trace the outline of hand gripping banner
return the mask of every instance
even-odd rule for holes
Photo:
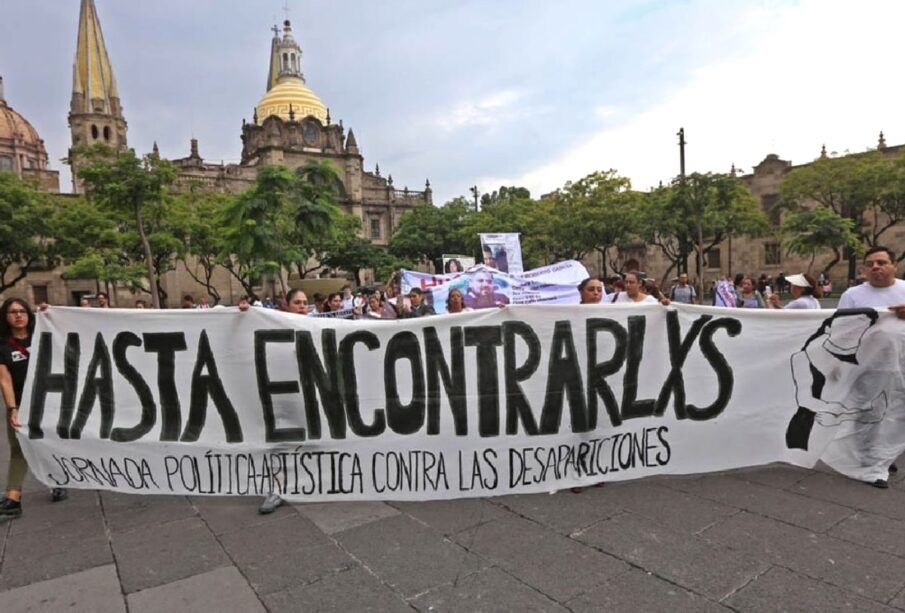
[[[398,321],[354,321],[308,318],[272,310],[142,311],[53,308],[38,317],[18,434],[33,473],[47,485],[141,493],[257,496],[274,492],[289,500],[421,500],[536,492],[656,475],[700,473],[777,462],[811,466],[821,457],[843,473],[864,480],[881,470],[905,448],[905,382],[902,372],[905,323],[873,310],[768,312],[705,307],[514,305],[505,308]]]

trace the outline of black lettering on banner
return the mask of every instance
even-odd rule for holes
[[[666,465],[669,461],[671,457],[671,448],[664,434],[669,431],[667,426],[660,426],[657,430],[657,434],[658,438],[665,449],[664,456],[666,457],[661,457],[661,453],[657,453],[656,459],[659,465],[662,466]]]
[[[434,327],[424,328],[425,360],[425,367],[427,378],[427,435],[440,434],[440,386],[441,380],[452,413],[455,435],[460,436],[467,435],[467,399],[464,354],[464,335],[461,326],[451,326],[449,344],[451,366],[447,363],[443,351],[443,346]]]
[[[570,321],[557,321],[554,325],[554,331],[551,345],[544,405],[542,410],[540,429],[542,434],[555,434],[559,432],[564,398],[567,396],[570,410],[572,432],[588,432],[588,419],[581,373],[575,348]]]
[[[619,405],[610,386],[606,381],[606,377],[620,371],[625,360],[628,335],[624,327],[614,320],[594,318],[586,320],[586,335],[588,367],[587,392],[588,420],[590,429],[595,429],[597,425],[597,403],[598,397],[602,399],[611,423],[614,427],[622,424]],[[598,332],[607,332],[612,335],[613,347],[613,354],[609,359],[603,362],[597,362]]]
[[[622,416],[625,420],[635,418],[653,416],[655,405],[654,399],[637,400],[639,368],[642,359],[646,325],[646,316],[628,316],[628,336],[626,368],[623,380]]]
[[[202,330],[199,338],[198,351],[191,384],[191,400],[188,421],[180,439],[183,443],[197,441],[206,421],[208,398],[212,399],[222,421],[227,442],[243,442],[243,436],[238,416],[224,389],[210,345],[206,330]]]
[[[723,317],[708,323],[702,331],[699,343],[702,352],[717,375],[718,389],[717,398],[710,406],[700,408],[691,404],[687,405],[688,418],[694,420],[706,420],[718,416],[725,408],[731,398],[734,382],[733,370],[713,341],[713,334],[720,329],[725,329],[729,337],[734,337],[741,333],[742,325],[740,321],[734,318]]]
[[[342,369],[343,393],[346,415],[350,429],[356,436],[365,437],[375,437],[383,433],[386,427],[386,418],[384,409],[378,407],[374,411],[374,417],[371,424],[365,424],[361,416],[354,357],[354,348],[357,343],[364,344],[371,352],[381,347],[378,337],[370,331],[356,331],[342,338],[339,347],[339,359]]]
[[[671,369],[658,397],[655,409],[655,415],[660,416],[664,414],[670,395],[674,398],[674,408],[677,419],[683,419],[687,417],[685,407],[686,398],[682,368],[691,349],[701,330],[706,323],[713,318],[709,315],[703,315],[693,322],[691,327],[684,339],[681,339],[681,330],[677,311],[667,311],[666,317],[670,364]]]
[[[280,329],[278,330],[256,330],[254,334],[255,369],[265,428],[265,441],[271,442],[304,441],[306,437],[306,431],[303,427],[281,428],[277,429],[272,396],[282,394],[296,394],[300,391],[298,381],[271,381],[267,371],[267,359],[266,352],[268,343],[293,343],[295,339],[294,331],[290,329]]]
[[[134,366],[127,359],[126,352],[129,347],[142,347],[142,340],[135,334],[128,331],[118,333],[113,342],[113,358],[118,371],[131,385],[138,396],[141,407],[141,417],[139,423],[130,428],[114,428],[110,436],[111,440],[117,442],[130,442],[140,438],[149,432],[156,422],[156,404],[150,389],[145,380]]]
[[[479,419],[478,429],[480,437],[499,436],[499,385],[497,355],[496,348],[502,344],[501,328],[497,326],[475,326],[466,328],[465,333],[465,346],[476,346]]]
[[[99,437],[103,439],[109,438],[112,427],[115,407],[110,354],[102,334],[98,332],[95,339],[94,351],[90,360],[76,414],[69,430],[69,438],[80,439],[81,433],[92,410],[96,401],[99,400],[101,412],[100,432]]]
[[[184,332],[168,332],[164,333],[143,333],[145,353],[157,353],[158,379],[158,393],[161,410],[161,441],[177,441],[181,430],[181,408],[175,381],[175,352],[187,350]]]
[[[346,435],[346,423],[341,390],[340,369],[337,359],[336,331],[324,328],[321,333],[324,363],[319,358],[312,339],[311,333],[307,331],[296,331],[296,350],[298,367],[304,400],[309,439],[321,439],[321,425],[318,398],[320,396],[330,433],[331,439],[344,439]]]
[[[528,380],[536,371],[540,363],[541,343],[533,329],[526,323],[519,321],[509,321],[502,324],[502,329],[504,352],[504,377],[506,393],[506,434],[513,435],[518,433],[518,426],[520,422],[526,435],[536,435],[539,431],[536,420],[529,402],[519,382]],[[516,366],[516,337],[521,338],[527,346],[528,354],[523,364]]]
[[[399,434],[407,435],[415,433],[424,425],[426,405],[425,377],[420,345],[414,333],[406,331],[395,334],[388,342],[384,362],[384,384],[385,388],[387,421],[390,429]],[[411,369],[412,387],[412,397],[408,405],[403,405],[400,398],[395,366],[399,360],[407,360]]]
[[[53,333],[43,332],[39,341],[39,352],[34,374],[29,419],[29,439],[43,439],[43,430],[41,426],[48,393],[61,393],[61,398],[59,419],[56,427],[59,438],[68,438],[70,421],[74,410],[77,387],[78,368],[80,357],[80,339],[78,333],[67,333],[64,354],[64,368],[62,373],[52,373],[53,343]]]

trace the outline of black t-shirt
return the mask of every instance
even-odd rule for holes
[[[14,392],[17,406],[21,401],[29,360],[29,354],[18,349],[14,345],[10,344],[9,339],[0,340],[0,363],[10,371],[13,382]],[[24,339],[15,339],[15,343],[27,350],[31,344],[31,337]]]

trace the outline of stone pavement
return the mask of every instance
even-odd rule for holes
[[[268,517],[256,514],[257,498],[168,497],[73,491],[69,500],[53,504],[40,484],[27,483],[23,517],[0,525],[0,611],[180,612],[185,611],[626,611],[905,611],[905,484],[899,476],[885,492],[820,469],[811,471],[783,465],[705,476],[656,478],[589,488],[579,495],[570,492],[422,503],[337,503],[286,505]]]

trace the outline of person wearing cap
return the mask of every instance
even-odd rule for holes
[[[419,287],[415,287],[410,290],[409,294],[410,306],[403,303],[401,306],[400,318],[413,318],[427,316],[436,314],[433,307],[427,304],[424,298],[424,293]]]
[[[811,275],[803,273],[786,276],[786,283],[790,285],[790,290],[793,300],[783,306],[777,293],[769,294],[768,301],[768,307],[775,309],[821,309],[818,299],[822,297],[822,289]]]

